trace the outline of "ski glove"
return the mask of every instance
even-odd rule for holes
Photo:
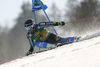
[[[53,21],[51,22],[56,23],[57,27],[58,25],[63,26],[65,25],[65,22],[61,21],[62,22],[57,21]]]
[[[28,51],[25,56],[27,56],[33,53],[29,51]]]
[[[62,21],[58,23],[62,26],[66,25],[65,24],[65,22]]]

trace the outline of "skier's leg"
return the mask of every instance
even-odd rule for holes
[[[73,37],[61,38],[60,41],[62,43],[67,43],[78,42],[79,41],[81,37],[80,36],[78,37]]]
[[[74,42],[74,37],[66,37],[68,38],[64,38],[60,39],[60,43],[70,43]]]
[[[79,40],[79,37],[71,37],[63,38],[58,35],[56,35],[52,33],[51,32],[50,36],[45,42],[52,44],[63,43],[70,43],[75,42]]]
[[[45,42],[52,44],[56,44],[60,42],[61,37],[55,34],[51,33],[49,37]]]

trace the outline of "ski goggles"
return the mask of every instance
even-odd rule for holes
[[[26,27],[25,28],[26,30],[30,30],[34,27],[33,26],[33,25]]]

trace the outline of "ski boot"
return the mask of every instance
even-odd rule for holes
[[[70,43],[74,42],[74,37],[69,37],[65,38],[61,38],[61,43]]]
[[[76,37],[78,36],[74,37],[74,42],[78,42],[80,40],[81,36]]]

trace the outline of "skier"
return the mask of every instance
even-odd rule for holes
[[[32,19],[30,19],[26,20],[26,22],[24,24],[26,30],[28,31],[27,36],[28,39],[30,44],[30,48],[28,52],[27,51],[26,56],[30,55],[30,53],[31,55],[34,50],[35,45],[34,41],[39,41],[48,43],[52,44],[63,43],[67,43],[63,41],[65,40],[62,39],[65,39],[55,34],[50,32],[45,28],[43,27],[54,26],[60,26],[58,25],[62,26],[65,25],[65,22],[54,21],[48,22],[41,22],[38,24],[33,24],[36,22]],[[75,40],[75,37],[70,37],[70,38]],[[66,41],[67,41],[67,40],[66,39]],[[73,42],[73,41],[72,40],[72,42]],[[69,41],[69,43],[70,43],[70,42]]]

